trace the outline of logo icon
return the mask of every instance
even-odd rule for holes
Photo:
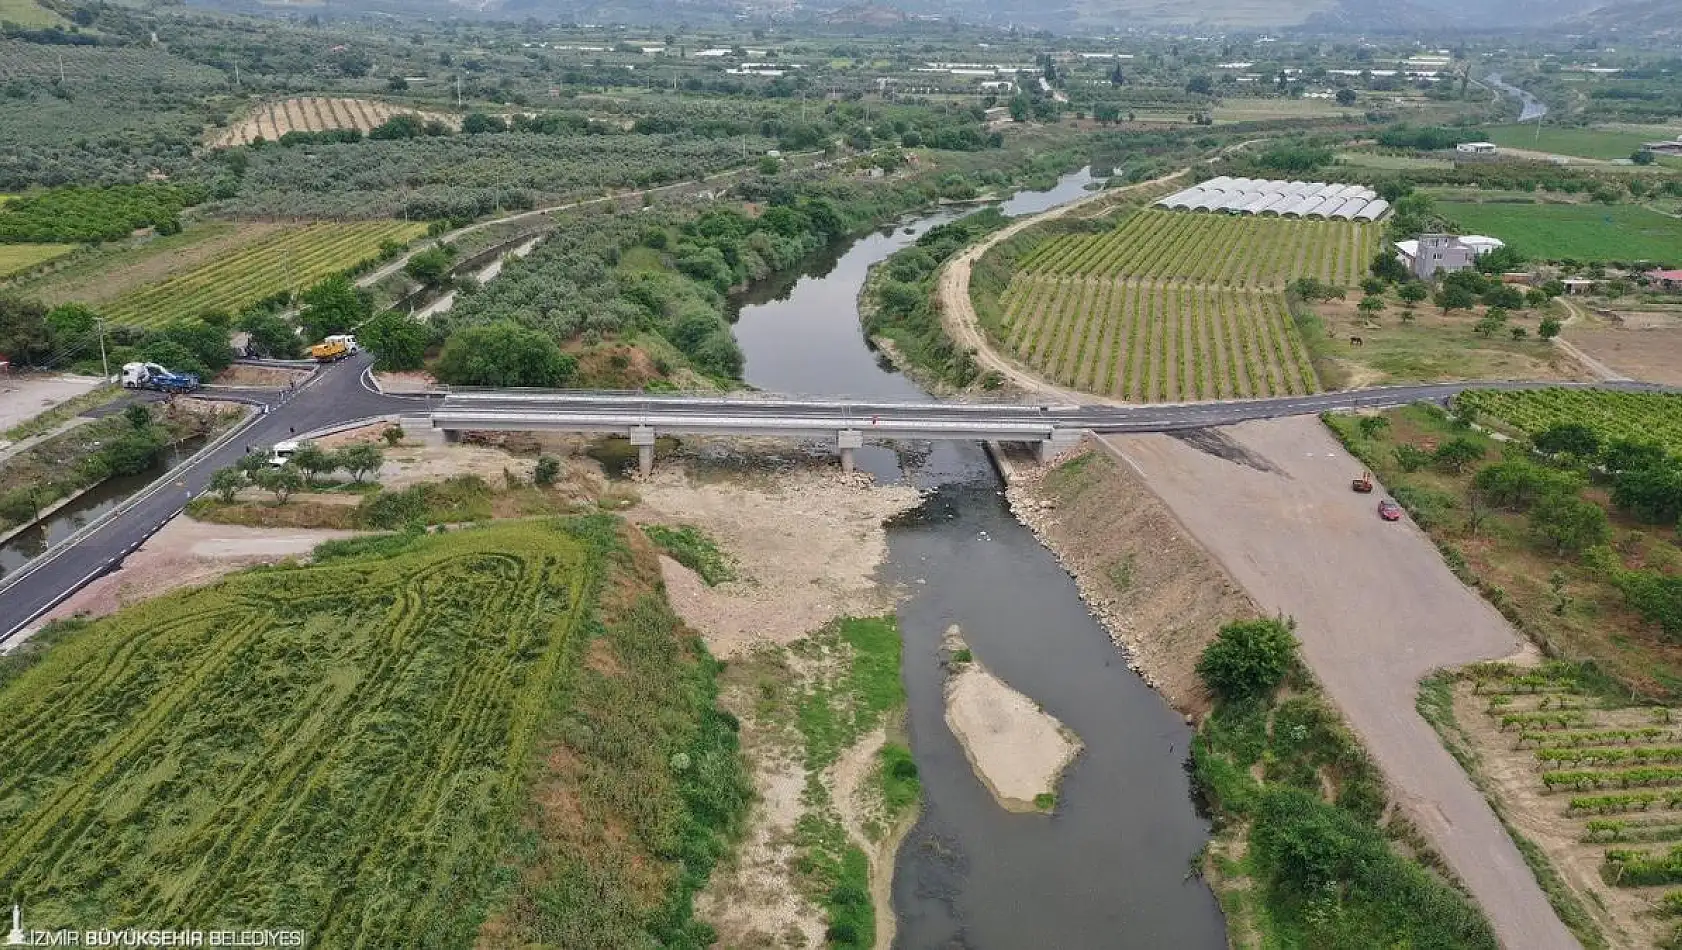
[[[21,923],[21,907],[14,902],[12,909],[12,925],[6,942],[6,946],[22,946],[26,944],[26,936]]]

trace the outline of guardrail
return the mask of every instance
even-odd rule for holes
[[[181,475],[227,444],[250,427],[264,415],[260,412],[253,412],[245,419],[202,447],[196,452],[118,505],[84,525],[70,536],[49,548],[0,581],[0,595],[53,561],[109,523],[168,487]],[[18,628],[34,620],[36,616],[60,602],[95,576],[91,575],[72,587],[50,605],[22,622]],[[10,634],[0,636],[1,643]]]

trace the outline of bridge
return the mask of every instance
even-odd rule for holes
[[[982,403],[905,403],[747,395],[661,395],[632,392],[515,390],[459,390],[450,392],[430,414],[431,425],[453,439],[464,431],[522,431],[541,430],[622,435],[638,448],[643,475],[652,471],[656,441],[660,435],[766,436],[831,441],[839,452],[844,470],[852,471],[854,450],[865,444],[908,440],[1017,441],[1035,446],[1042,460],[1078,442],[1084,433],[1171,431],[1330,411],[1391,407],[1423,400],[1442,401],[1468,388],[1467,383],[1389,387],[1275,398],[1203,403],[1128,405],[1021,405]],[[1601,384],[1597,387],[1657,391],[1663,388],[1636,383]],[[1473,383],[1478,388],[1535,388],[1536,383]]]

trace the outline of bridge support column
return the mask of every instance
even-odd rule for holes
[[[639,469],[641,477],[648,478],[652,473],[654,460],[655,432],[652,427],[644,426],[635,426],[630,430],[629,439],[631,444],[638,447]]]
[[[1049,438],[1036,444],[1036,460],[1042,465],[1049,463],[1058,455],[1077,445],[1085,435],[1085,431],[1081,429],[1061,428],[1053,428]]]
[[[854,453],[857,448],[862,447],[862,435],[858,430],[848,429],[838,432],[837,444],[840,452],[842,469],[844,473],[852,473],[855,469],[855,460]]]

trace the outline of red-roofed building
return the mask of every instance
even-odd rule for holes
[[[1659,270],[1647,273],[1649,280],[1666,290],[1682,290],[1682,270]]]

